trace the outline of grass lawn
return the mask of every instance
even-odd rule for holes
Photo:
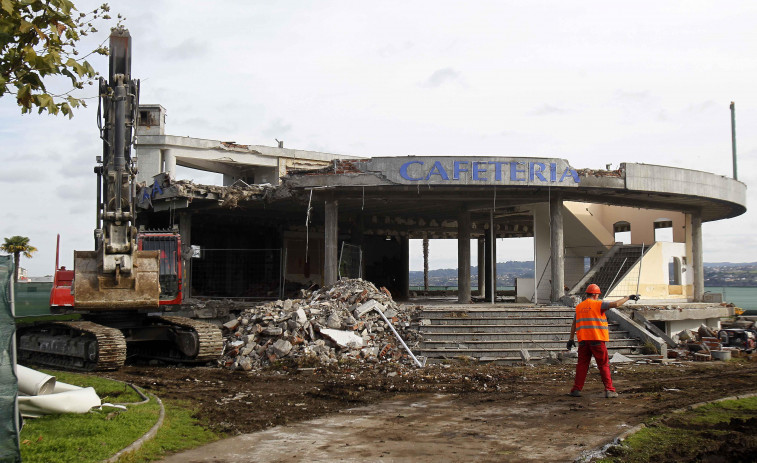
[[[101,410],[93,410],[86,414],[51,415],[36,419],[26,419],[20,434],[22,458],[24,462],[94,462],[108,458],[133,442],[151,428],[158,420],[160,408],[155,399],[143,404],[127,405],[127,410],[105,407]],[[222,437],[207,430],[193,417],[188,405],[180,402],[164,402],[166,416],[163,425],[155,438],[140,449],[136,454],[123,457],[121,461],[137,462],[158,459],[166,453],[194,447]],[[130,387],[122,383],[93,376],[66,372],[44,371],[55,376],[60,381],[85,387],[93,386],[103,402],[137,402],[143,400]]]
[[[621,445],[611,448],[601,462],[626,463],[657,461],[701,461],[703,457],[716,455],[726,459],[721,461],[745,461],[742,454],[753,454],[754,440],[749,434],[757,422],[757,396],[743,399],[724,401],[706,405],[692,410],[656,418],[647,423],[645,428],[627,438]]]

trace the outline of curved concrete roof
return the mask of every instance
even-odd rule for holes
[[[293,173],[284,179],[284,187],[291,190],[318,188],[331,188],[346,207],[350,207],[349,198],[355,198],[358,191],[383,192],[391,201],[389,208],[399,210],[426,209],[430,206],[421,197],[428,199],[432,190],[439,201],[464,202],[471,210],[492,203],[492,190],[496,190],[498,206],[523,204],[547,201],[550,195],[559,191],[565,200],[688,212],[701,211],[703,221],[713,221],[737,216],[746,212],[746,184],[724,176],[701,171],[637,163],[624,163],[615,171],[598,171],[573,169],[567,160],[556,158],[444,156],[424,157],[408,156],[404,157],[380,157],[362,160],[341,160],[331,167],[316,171]]]

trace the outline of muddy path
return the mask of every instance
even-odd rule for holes
[[[392,365],[367,365],[300,372],[295,369],[258,372],[234,372],[214,368],[128,367],[106,376],[136,384],[165,398],[189,401],[195,406],[197,416],[214,429],[226,433],[232,438],[171,457],[165,461],[406,461],[570,461],[612,440],[615,436],[653,416],[704,401],[757,390],[757,362],[712,362],[663,365],[634,365],[613,367],[613,379],[621,397],[605,400],[597,369],[591,370],[582,398],[566,396],[572,382],[573,366],[506,367],[466,365],[438,365],[419,370]]]

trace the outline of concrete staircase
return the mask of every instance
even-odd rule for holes
[[[494,308],[450,307],[424,307],[420,317],[420,332],[423,339],[418,354],[427,357],[430,362],[461,357],[469,357],[501,364],[516,364],[522,362],[521,349],[527,349],[532,361],[547,359],[550,353],[564,352],[575,310],[562,306],[548,307]],[[638,352],[640,345],[638,341],[630,338],[628,332],[622,331],[611,322],[608,349],[611,356],[616,352],[626,355]]]
[[[607,294],[612,290],[616,283],[620,282],[626,274],[637,262],[642,256],[642,246],[638,245],[616,245],[609,254],[607,259],[602,259],[594,268],[590,269],[577,285],[570,290],[570,294],[582,296],[589,284],[597,284],[601,289],[602,295]]]

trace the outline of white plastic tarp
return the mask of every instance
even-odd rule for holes
[[[25,417],[38,417],[51,414],[72,413],[87,413],[91,408],[101,406],[101,400],[92,387],[83,388],[65,383],[55,381],[55,377],[18,365],[19,390],[18,403],[21,414]],[[38,394],[36,395],[23,395],[25,394]]]

